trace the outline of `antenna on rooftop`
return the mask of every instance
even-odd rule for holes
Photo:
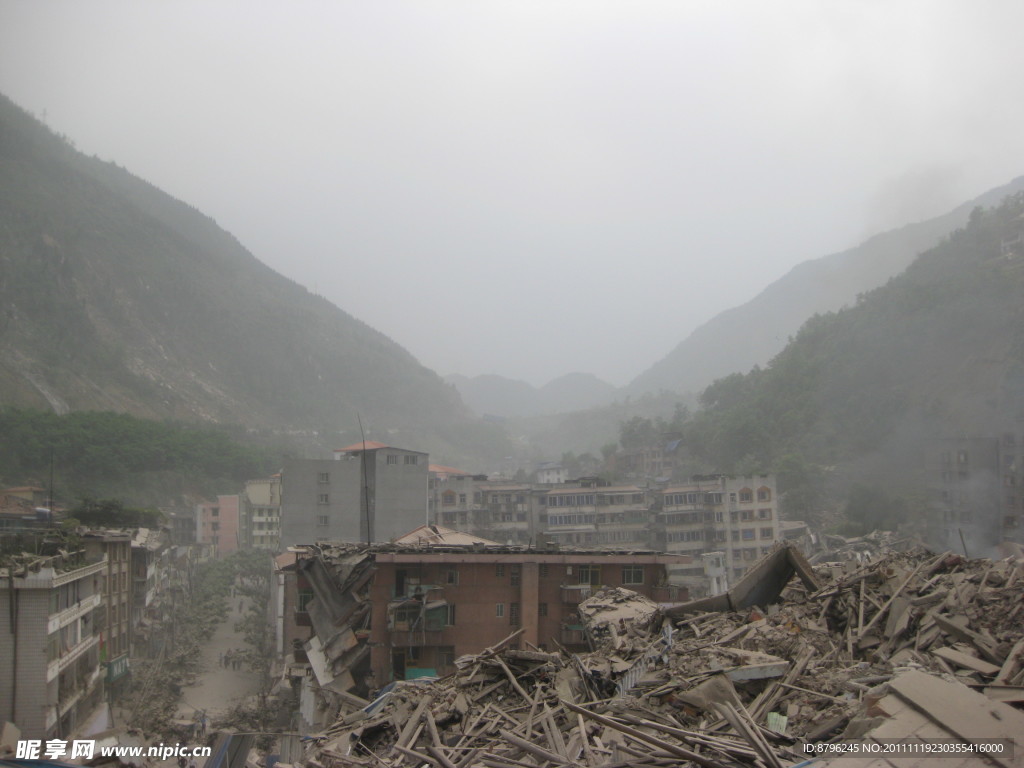
[[[367,477],[366,459],[367,447],[361,419],[357,412],[357,420],[359,425],[362,444],[362,450],[360,454],[361,466],[363,485],[363,510],[366,527],[366,543],[368,547],[372,541],[372,537],[369,508],[369,489]]]

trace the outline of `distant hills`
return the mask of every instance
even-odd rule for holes
[[[481,453],[505,456],[502,434],[468,412],[456,391],[390,339],[262,264],[213,220],[115,165],[84,156],[5,97],[0,99],[0,404],[57,411],[110,410],[151,418],[246,425],[250,428],[317,433],[327,441],[359,437],[358,418],[372,437],[426,451],[452,462]]]
[[[538,388],[526,382],[489,374],[472,377],[457,375],[446,376],[446,380],[457,388],[465,403],[479,414],[505,418],[528,417],[580,411],[609,404],[616,396],[616,388],[592,375],[583,373],[571,373],[556,379]]]
[[[635,395],[662,390],[684,393],[700,391],[715,379],[765,364],[782,349],[803,323],[815,314],[832,311],[855,303],[859,294],[874,289],[905,270],[918,254],[932,247],[954,230],[964,225],[974,207],[991,208],[1006,196],[1024,189],[1024,176],[957,207],[945,215],[880,234],[854,248],[799,264],[749,302],[721,313],[696,329],[664,358],[639,375],[622,390],[620,395]]]

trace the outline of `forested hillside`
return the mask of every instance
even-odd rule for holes
[[[329,439],[358,439],[360,416],[369,436],[429,452],[452,463],[468,456],[507,455],[500,434],[471,415],[452,388],[388,338],[262,264],[211,219],[112,164],[86,157],[8,100],[0,96],[0,391],[0,405],[68,411],[110,410],[148,417],[322,433]],[[340,244],[339,257],[357,264],[359,256]]]
[[[121,498],[134,505],[153,506],[176,503],[183,495],[206,496],[239,491],[246,480],[265,476],[280,469],[282,447],[275,441],[263,444],[237,427],[199,426],[151,420],[109,412],[77,412],[64,415],[32,410],[0,409],[0,485],[27,484],[49,488],[51,483],[58,502],[67,506],[83,498]]]
[[[838,310],[855,302],[858,294],[874,289],[905,270],[918,254],[933,247],[957,228],[963,227],[974,207],[989,208],[1024,188],[1024,177],[1019,177],[1004,186],[991,190],[941,216],[907,225],[872,237],[856,247],[837,253],[803,262],[744,304],[727,309],[696,329],[666,356],[634,379],[623,391],[634,396],[652,391],[698,392],[716,379],[734,372],[746,372],[756,365],[763,365],[782,349],[803,323],[815,314]]]
[[[792,487],[842,494],[860,482],[910,491],[919,484],[924,441],[932,437],[1000,434],[1002,425],[1024,416],[1024,194],[1019,192],[991,210],[974,209],[966,226],[917,259],[906,272],[884,286],[861,296],[853,308],[814,317],[767,367],[719,379],[701,395],[702,409],[688,426],[687,441],[710,464],[727,471],[758,466],[788,474]],[[812,506],[821,499],[811,493],[801,504]]]

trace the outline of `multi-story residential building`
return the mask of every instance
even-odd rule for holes
[[[548,540],[563,546],[597,547],[651,549],[651,518],[644,490],[634,485],[613,486],[601,485],[596,482],[587,482],[578,486],[553,488],[539,495],[539,501],[543,510],[539,515],[540,525]]]
[[[89,558],[84,549],[67,554],[46,557],[30,556],[5,558],[0,571],[4,586],[0,591],[0,720],[13,722],[21,731],[22,738],[47,739],[89,733],[91,720],[96,729],[108,726],[105,720],[101,724],[103,706],[103,673],[100,651],[102,633],[105,626],[103,601],[104,577],[108,569],[105,552]]]
[[[320,725],[312,719],[323,709],[313,705],[314,696],[350,692],[366,695],[391,681],[452,672],[458,656],[480,652],[521,629],[513,644],[521,647],[587,649],[587,641],[578,613],[578,604],[603,586],[625,587],[659,601],[668,600],[667,567],[687,565],[690,558],[649,552],[581,551],[565,552],[485,544],[459,533],[433,529],[414,533],[415,545],[366,546],[322,544],[299,551],[295,567],[298,578],[281,584],[296,589],[295,597],[280,596],[281,605],[296,605],[296,612],[280,611],[283,620],[308,621],[314,630],[304,648],[310,674],[295,674],[304,689],[299,702],[307,728]],[[280,646],[287,651],[287,638],[301,636],[282,627]],[[675,597],[686,601],[685,589]],[[315,683],[319,691],[307,688]]]
[[[536,482],[550,485],[564,483],[568,481],[569,477],[568,469],[559,463],[553,462],[546,462],[537,466],[535,473]]]
[[[537,508],[534,503],[535,492],[533,486],[526,483],[492,482],[477,483],[474,493],[474,512],[470,528],[471,532],[506,544],[528,544],[534,541],[539,532]]]
[[[132,589],[132,535],[123,531],[96,530],[87,532],[83,536],[83,545],[88,559],[100,559],[104,557],[107,565],[103,587],[103,609],[98,614],[101,620],[100,637],[100,659],[106,670],[107,688],[116,694],[122,690],[127,681],[128,663],[131,639]]]
[[[771,549],[774,543],[782,540],[774,475],[762,475],[733,477],[722,475],[694,477],[690,483],[669,486],[654,492],[654,508],[656,515],[656,548],[662,551],[689,555],[697,560],[705,553],[724,552],[728,577],[734,581],[741,577],[752,564]]]
[[[654,445],[632,450],[624,450],[615,456],[615,468],[624,476],[631,479],[667,479],[673,475],[680,463],[679,458],[683,442],[678,435],[664,435],[662,441]]]
[[[239,539],[240,499],[239,495],[218,495],[216,502],[203,502],[196,506],[196,540],[198,544],[211,546],[217,555],[228,554],[239,549]]]
[[[432,524],[465,530],[471,530],[475,525],[478,508],[482,502],[479,487],[487,481],[486,475],[474,475],[452,467],[430,464],[429,470],[428,490],[429,494],[428,505],[429,517]]]
[[[135,533],[131,543],[131,591],[132,655],[152,656],[158,653],[165,640],[162,623],[167,616],[163,598],[167,595],[170,581],[172,550],[168,548],[165,536],[158,531],[140,527]]]
[[[280,547],[281,477],[278,473],[268,478],[247,481],[242,496],[242,504],[240,534],[242,547],[248,549],[255,548],[277,551]]]
[[[172,544],[185,546],[197,543],[197,504],[182,504],[176,506],[164,507],[160,509],[167,522]]]
[[[934,509],[929,532],[930,543],[937,548],[961,551],[965,548],[971,557],[987,557],[995,555],[995,548],[1002,542],[1024,543],[1024,438],[1011,431],[998,438],[957,438],[933,441],[929,446],[928,459]]]
[[[428,493],[428,455],[422,452],[403,449],[368,441],[336,450],[333,460],[309,459],[293,459],[285,462],[281,480],[281,545],[285,547],[324,540],[360,542],[380,542],[390,540],[427,521]]]

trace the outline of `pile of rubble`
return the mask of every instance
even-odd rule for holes
[[[713,767],[759,764],[775,768],[807,759],[809,744],[849,738],[870,738],[876,728],[888,738],[928,735],[961,739],[1010,737],[1024,733],[1024,715],[1013,707],[1024,705],[1024,576],[1019,561],[973,560],[918,551],[891,554],[868,564],[827,565],[811,572],[786,552],[768,557],[757,582],[779,584],[772,594],[740,590],[725,597],[735,610],[703,610],[700,602],[663,611],[627,589],[600,592],[579,606],[595,651],[585,654],[514,649],[519,632],[480,654],[459,659],[457,673],[430,683],[400,683],[366,708],[348,712],[315,740],[305,762],[317,768],[364,765],[517,768],[544,766],[699,765]],[[780,565],[787,557],[795,564],[799,581]],[[755,593],[764,605],[747,604]]]

